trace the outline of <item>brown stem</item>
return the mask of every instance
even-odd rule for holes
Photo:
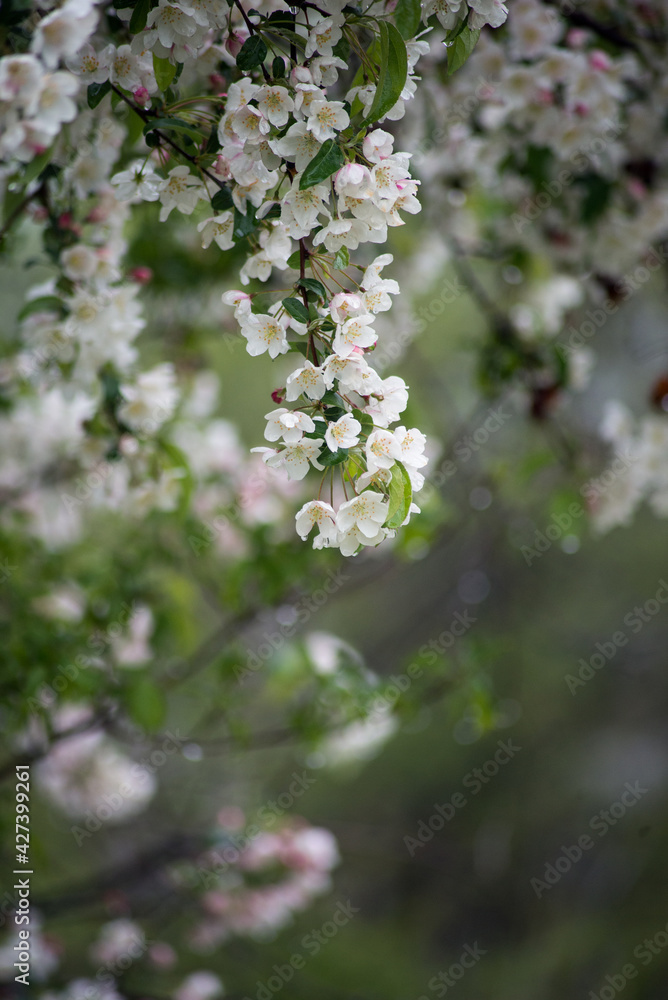
[[[239,0],[234,0],[234,4],[241,14],[243,18],[250,35],[257,34],[255,27],[244,10]],[[270,82],[271,78],[266,69],[264,63],[261,63],[261,67],[265,81]]]
[[[169,137],[158,129],[154,129],[154,134],[158,137],[160,141],[167,144],[183,157],[194,165],[220,188],[225,188],[226,184],[199,164],[198,158],[188,153]],[[157,116],[153,113],[149,113],[138,106],[125,95],[119,88],[112,84],[111,88],[143,121],[147,122],[154,121]]]
[[[299,240],[300,266],[300,279],[305,278],[305,268],[307,256],[307,252],[304,240],[303,238]],[[314,341],[313,335],[310,331],[306,359],[311,352],[313,356],[313,364],[318,365],[318,359]],[[300,284],[300,289],[304,306],[308,310],[308,298],[306,288]]]
[[[36,198],[41,196],[43,186],[31,194],[25,196],[12,212],[11,212],[0,230],[0,244],[2,242],[16,220],[23,212],[30,202]]]

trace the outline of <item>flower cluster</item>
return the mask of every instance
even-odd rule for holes
[[[304,358],[273,398],[295,404],[292,410],[282,407],[268,415],[267,440],[279,443],[277,448],[257,449],[270,467],[284,467],[291,479],[302,479],[312,466],[323,473],[318,494],[297,516],[297,530],[303,538],[317,522],[316,546],[338,546],[348,556],[364,545],[376,545],[411,517],[413,492],[422,486],[424,435],[414,428],[389,429],[408,405],[406,384],[398,377],[381,378],[365,359],[378,340],[373,325],[375,314],[389,309],[398,284],[380,275],[392,257],[385,254],[363,269],[360,282],[350,276],[350,252],[367,242],[384,243],[388,227],[402,225],[401,212],[418,212],[417,183],[409,173],[409,154],[394,151],[392,134],[378,127],[353,130],[353,113],[383,120],[400,118],[415,89],[414,64],[429,46],[416,38],[406,44],[406,62],[399,86],[377,115],[376,85],[367,78],[336,100],[330,93],[346,63],[334,52],[348,27],[341,2],[329,7],[327,17],[316,9],[296,16],[292,28],[303,42],[304,60],[275,58],[271,73],[258,81],[259,70],[228,85],[222,115],[213,134],[219,147],[211,168],[197,175],[184,165],[173,166],[164,178],[139,161],[111,179],[119,198],[161,202],[161,220],[175,210],[190,216],[201,201],[224,207],[198,222],[203,244],[231,250],[240,229],[251,236],[251,253],[241,269],[241,283],[270,281],[275,271],[300,270],[291,295],[260,311],[255,302],[258,293],[227,292],[222,300],[233,307],[249,354],[275,357],[298,349]],[[151,13],[143,44],[164,58],[162,47],[172,45],[171,56],[178,60],[181,43],[195,49],[202,43],[193,7],[160,3]],[[262,39],[245,16],[246,43]],[[329,503],[319,499],[329,475]],[[244,42],[241,30],[227,41]],[[340,511],[333,511],[335,491]]]
[[[145,809],[157,790],[157,782],[151,770],[138,765],[97,727],[86,731],[84,724],[90,721],[91,711],[86,706],[64,705],[53,716],[55,734],[67,732],[81,726],[84,731],[58,739],[37,766],[36,781],[43,794],[55,805],[72,817],[81,820],[99,814],[111,823],[119,823]]]
[[[592,481],[590,487],[593,522],[598,531],[604,532],[620,525],[628,525],[642,501],[646,501],[657,516],[668,517],[668,472],[665,459],[668,454],[668,425],[664,415],[660,414],[645,417],[637,422],[626,407],[617,401],[610,401],[607,405],[601,427],[601,435],[610,447],[612,454],[608,470]]]
[[[142,372],[134,342],[145,323],[135,300],[139,285],[125,281],[119,261],[124,249],[120,228],[134,204],[159,201],[162,222],[175,211],[196,218],[203,246],[229,250],[246,238],[249,253],[240,273],[241,284],[271,283],[269,292],[227,292],[250,355],[301,352],[302,360],[273,398],[293,405],[270,415],[266,438],[277,446],[260,452],[269,468],[284,467],[291,479],[302,479],[311,467],[323,473],[317,495],[297,516],[297,529],[303,538],[317,522],[316,546],[338,546],[347,556],[392,535],[417,509],[411,498],[422,486],[424,434],[398,422],[409,401],[405,382],[396,376],[382,378],[367,360],[376,345],[375,316],[389,309],[398,284],[380,274],[390,255],[357,264],[349,257],[365,243],[384,244],[389,229],[421,209],[408,153],[395,151],[393,135],[380,125],[401,120],[417,88],[416,63],[430,48],[413,13],[411,37],[405,42],[380,1],[359,16],[337,0],[322,11],[315,4],[292,15],[278,2],[247,12],[239,2],[227,8],[187,1],[121,5],[114,11],[122,28],[109,42],[93,0],[69,0],[34,23],[29,54],[0,59],[3,112],[8,119],[7,159],[45,155],[24,190],[36,221],[47,219],[58,276],[33,290],[21,331],[27,350],[16,359],[16,371],[33,382],[34,396],[23,395],[6,421],[11,452],[31,451],[22,429],[32,420],[70,429],[68,442],[53,441],[65,460],[83,453],[89,470],[115,455],[102,492],[114,502],[132,496],[136,511],[175,509],[186,466],[166,463],[154,440],[177,412],[181,393],[170,361]],[[125,134],[107,100],[110,92],[144,122],[143,139],[108,180]],[[448,6],[462,32],[505,20],[505,7],[478,2]],[[49,522],[51,539],[74,537],[41,487],[32,503],[34,524]],[[178,102],[170,86],[182,73],[193,89],[211,88],[214,92]],[[261,307],[257,296],[272,295],[278,271],[288,274],[290,295]],[[29,476],[39,483],[39,465],[50,453],[46,434]],[[353,56],[360,65],[344,89],[338,80]],[[84,219],[72,218],[72,198],[87,202]],[[290,36],[289,57],[274,37],[284,31]],[[81,111],[75,100],[85,89],[90,110]],[[43,169],[50,158],[55,166],[50,176]],[[112,209],[111,190],[123,210]],[[63,396],[62,379],[73,383]],[[275,52],[269,71],[268,48]]]
[[[536,0],[515,0],[503,31],[484,34],[465,66],[451,79],[417,91],[413,114],[402,123],[398,141],[417,152],[413,160],[426,198],[442,220],[442,231],[464,255],[480,253],[504,260],[538,260],[548,281],[536,281],[538,268],[510,268],[501,272],[511,286],[509,318],[516,339],[507,369],[513,379],[521,371],[529,409],[540,415],[560,401],[564,389],[580,390],[592,375],[597,351],[609,338],[597,331],[665,262],[664,242],[668,234],[668,154],[663,127],[657,132],[657,121],[663,121],[666,97],[665,54],[662,43],[668,24],[664,5],[602,2],[584,19],[572,4],[557,5]],[[655,513],[662,513],[661,484],[640,462],[592,507],[596,526],[628,519],[642,497],[648,497]],[[426,5],[454,35],[465,4],[444,2]],[[638,435],[660,447],[662,416],[647,417]],[[553,308],[557,291],[561,302],[556,325]],[[505,379],[490,367],[489,377],[497,384]],[[435,133],[428,130],[432,121],[440,123]],[[579,324],[575,308],[583,310]]]
[[[72,73],[58,68],[62,61],[77,58],[95,30],[98,19],[95,0],[67,0],[63,5],[42,17],[36,25],[31,39],[29,51],[0,59],[0,161],[29,161],[49,148],[65,123],[73,122],[79,112],[75,98],[79,90],[79,80]]]
[[[191,937],[193,949],[209,951],[233,935],[266,937],[290,923],[295,913],[305,909],[313,899],[327,891],[331,884],[330,873],[339,861],[338,847],[332,834],[324,828],[313,827],[300,820],[287,822],[275,832],[257,831],[250,839],[243,837],[245,844],[240,851],[221,840],[222,865],[216,850],[200,859],[200,872],[208,873],[217,884],[201,897],[204,918],[194,929]],[[220,825],[226,830],[229,810],[221,810]],[[244,816],[235,808],[235,828]],[[237,859],[232,866],[223,859],[231,855]],[[232,843],[236,843],[234,830],[227,830]]]

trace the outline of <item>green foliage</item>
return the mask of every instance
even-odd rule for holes
[[[336,452],[331,452],[328,448],[324,448],[319,458],[319,463],[327,468],[342,464],[344,462],[348,459],[349,454],[349,450],[344,448],[339,448]]]
[[[260,36],[253,34],[244,43],[236,58],[236,63],[239,69],[245,71],[249,71],[261,65],[267,57],[268,51],[267,46]]]
[[[148,677],[140,674],[127,682],[124,700],[130,718],[143,729],[150,733],[158,732],[165,720],[166,708],[165,698],[159,686]]]
[[[307,308],[301,300],[293,297],[289,297],[282,300],[282,304],[290,315],[299,322],[305,323],[309,323],[309,312]]]
[[[220,212],[234,208],[234,202],[229,188],[225,186],[216,191],[211,200],[212,207],[215,211]]]
[[[342,270],[349,266],[350,262],[350,257],[347,247],[341,246],[334,256],[333,263],[334,267],[339,270]]]
[[[161,91],[166,91],[173,81],[176,75],[177,67],[170,59],[158,57],[153,53],[153,66],[157,84]]]
[[[417,33],[420,25],[421,17],[421,5],[420,0],[398,0],[394,12],[394,18],[397,28],[404,39],[412,39]]]
[[[385,525],[389,528],[398,528],[407,517],[412,499],[412,489],[410,479],[404,465],[398,461],[392,466],[392,477],[389,490],[389,507]]]
[[[233,237],[236,242],[243,239],[255,231],[256,227],[255,210],[251,204],[247,203],[245,214],[241,213],[235,206],[234,213],[234,220]]]
[[[328,294],[322,283],[316,279],[308,278],[300,278],[297,285],[307,290],[307,293],[310,299],[314,298],[319,299],[324,302],[328,299]]]
[[[372,123],[382,118],[396,103],[406,83],[408,63],[405,43],[396,27],[389,22],[380,21],[380,69],[374,99],[370,109],[364,120],[365,123]]]
[[[322,145],[319,151],[307,165],[302,174],[300,181],[300,190],[305,190],[325,180],[342,167],[346,161],[340,146],[334,139],[328,139]]]
[[[373,421],[369,414],[365,412],[355,408],[352,412],[353,417],[359,421],[362,427],[362,433],[367,434],[371,433],[373,429]]]
[[[93,83],[88,85],[87,92],[87,101],[89,108],[93,109],[97,107],[108,93],[111,92],[111,85],[109,81],[105,81],[99,84]]]
[[[142,31],[146,28],[148,15],[151,9],[157,5],[157,0],[138,0],[134,5],[133,12],[130,19],[129,26],[130,33],[136,34]]]
[[[467,26],[456,37],[450,44],[448,50],[448,73],[452,75],[465,64],[478,41],[480,34],[480,29],[472,29]]]

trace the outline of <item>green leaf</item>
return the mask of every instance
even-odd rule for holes
[[[224,211],[233,208],[234,204],[231,192],[228,187],[221,187],[213,196],[211,200],[212,208],[216,211]]]
[[[293,297],[289,297],[282,300],[282,304],[290,315],[299,322],[305,323],[309,323],[309,313],[307,308],[302,301]]]
[[[346,161],[343,152],[334,139],[328,139],[323,144],[317,154],[305,167],[300,182],[300,190],[305,190],[325,180],[342,167]]]
[[[236,61],[237,67],[243,71],[249,71],[263,63],[267,55],[268,51],[266,44],[259,35],[251,35],[243,45],[237,56]]]
[[[397,4],[394,13],[394,18],[397,28],[404,39],[410,39],[414,38],[419,28],[421,17],[421,5],[420,0],[397,0]]]
[[[244,215],[235,208],[234,213],[234,221],[233,238],[236,242],[246,237],[256,229],[255,209],[248,203],[246,215]]]
[[[214,154],[218,151],[220,144],[217,132],[217,128],[215,125],[212,129],[206,144],[204,152],[207,154]]]
[[[318,457],[318,462],[325,467],[331,467],[342,463],[348,459],[349,453],[348,449],[339,448],[336,452],[331,452],[328,448],[324,448],[322,452]]]
[[[280,79],[285,77],[285,62],[282,56],[276,56],[272,62],[272,77],[275,79]]]
[[[412,489],[409,476],[403,464],[397,461],[392,468],[392,477],[389,489],[389,508],[385,526],[391,528],[398,528],[404,521],[408,514],[412,498]]]
[[[105,96],[111,89],[111,84],[109,81],[105,81],[99,84],[93,83],[88,86],[87,91],[87,101],[89,108],[93,109],[97,107]]]
[[[368,434],[372,432],[374,427],[373,420],[369,414],[356,408],[352,412],[353,417],[359,421],[362,426],[362,432]]]
[[[133,681],[126,694],[126,704],[129,715],[139,726],[149,732],[157,732],[165,719],[166,709],[164,695],[158,686],[149,677],[143,676]]]
[[[38,312],[52,312],[63,315],[64,307],[61,299],[53,295],[47,295],[38,297],[27,302],[19,311],[17,319],[20,321],[32,314]]]
[[[340,406],[326,406],[324,409],[324,413],[328,421],[336,421],[347,413],[347,410]]]
[[[327,390],[321,398],[322,404],[328,406],[335,406],[340,407],[341,399],[340,395],[336,392],[332,390]]]
[[[350,52],[350,45],[345,36],[342,36],[333,48],[332,51],[334,56],[341,59],[346,62],[349,62]]]
[[[537,146],[533,144],[528,144],[526,152],[526,159],[525,164],[521,166],[520,171],[530,178],[536,191],[540,191],[547,183],[551,178],[551,168],[554,161],[554,155],[551,149],[545,146]]]
[[[291,254],[287,261],[287,266],[292,269],[299,270],[300,266],[301,256],[299,251],[296,251],[292,254]]]
[[[184,516],[189,511],[191,498],[195,485],[195,481],[186,454],[177,446],[164,438],[159,440],[159,445],[170,461],[172,467],[180,471],[180,499],[178,509],[179,515]]]
[[[480,35],[480,29],[473,29],[466,27],[455,39],[448,48],[447,72],[451,75],[463,66],[469,57],[475,47]]]
[[[55,144],[34,158],[27,166],[21,178],[22,184],[26,186],[40,175],[48,165],[53,156],[55,149]]]
[[[398,30],[391,24],[381,20],[380,25],[381,59],[380,64],[380,71],[373,103],[369,112],[363,122],[367,123],[378,121],[395,105],[406,83],[408,67],[406,45]]]
[[[444,41],[446,45],[453,41],[465,30],[468,25],[470,10],[463,19],[445,34]]]
[[[308,292],[326,302],[327,297],[327,291],[320,281],[310,278],[300,278],[298,283],[299,287],[305,288]]]
[[[185,133],[199,142],[203,137],[201,133],[190,123],[182,119],[175,117],[157,117],[146,123],[143,129],[144,136],[149,133],[158,129],[162,131],[179,131]]]
[[[131,33],[136,34],[144,30],[146,26],[148,14],[154,4],[152,0],[138,0],[131,17],[129,24],[129,29]]]
[[[340,271],[349,266],[350,260],[348,249],[343,245],[336,253],[333,260],[333,266]]]
[[[174,79],[177,67],[167,58],[160,58],[153,52],[153,65],[156,81],[160,90],[166,91]]]
[[[614,189],[613,183],[600,175],[593,173],[588,173],[575,180],[584,187],[584,195],[581,206],[581,220],[584,225],[591,224],[598,220],[608,206]]]

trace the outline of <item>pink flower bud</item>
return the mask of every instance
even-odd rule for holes
[[[209,892],[201,899],[205,910],[211,915],[220,916],[228,912],[230,908],[230,897],[226,894],[222,892]]]
[[[610,70],[612,64],[608,55],[603,50],[595,50],[590,53],[589,60],[589,64],[591,68],[599,71],[606,72]]]
[[[245,814],[239,806],[223,806],[218,812],[216,818],[218,823],[222,828],[232,830],[239,830],[243,828],[246,822]]]
[[[145,285],[151,281],[153,277],[153,273],[150,268],[143,266],[139,266],[132,269],[129,273],[131,278],[137,283],[141,285]]]
[[[581,117],[586,117],[589,113],[589,107],[583,102],[578,102],[573,109],[575,114]]]
[[[279,406],[283,401],[284,397],[283,393],[285,391],[282,389],[279,389],[272,391],[271,396],[272,400]]]
[[[62,213],[58,219],[58,227],[62,229],[71,229],[73,225],[73,216],[69,213]]]
[[[104,222],[108,218],[109,212],[105,206],[101,205],[96,205],[89,213],[86,219],[87,222],[92,223],[99,223]]]
[[[336,180],[342,183],[359,184],[368,175],[368,171],[363,165],[355,163],[347,163],[336,173]]]
[[[627,181],[627,190],[636,200],[641,201],[645,199],[647,195],[647,189],[643,183],[638,178],[632,177]]]
[[[587,40],[587,33],[584,29],[574,28],[569,31],[566,37],[567,44],[572,48],[582,48]]]
[[[225,48],[235,59],[246,40],[246,36],[238,31],[233,31],[228,37],[225,43]]]
[[[290,77],[290,81],[293,86],[301,83],[306,84],[313,84],[313,79],[311,71],[305,66],[296,66],[291,70]]]
[[[169,968],[173,966],[177,957],[173,948],[165,942],[155,942],[149,947],[148,956],[152,964],[159,968]]]
[[[146,87],[140,86],[133,91],[133,96],[136,102],[142,106],[144,106],[149,102],[150,96]]]
[[[209,82],[212,89],[216,94],[223,94],[223,89],[225,85],[225,79],[220,73],[214,72],[209,75]]]

